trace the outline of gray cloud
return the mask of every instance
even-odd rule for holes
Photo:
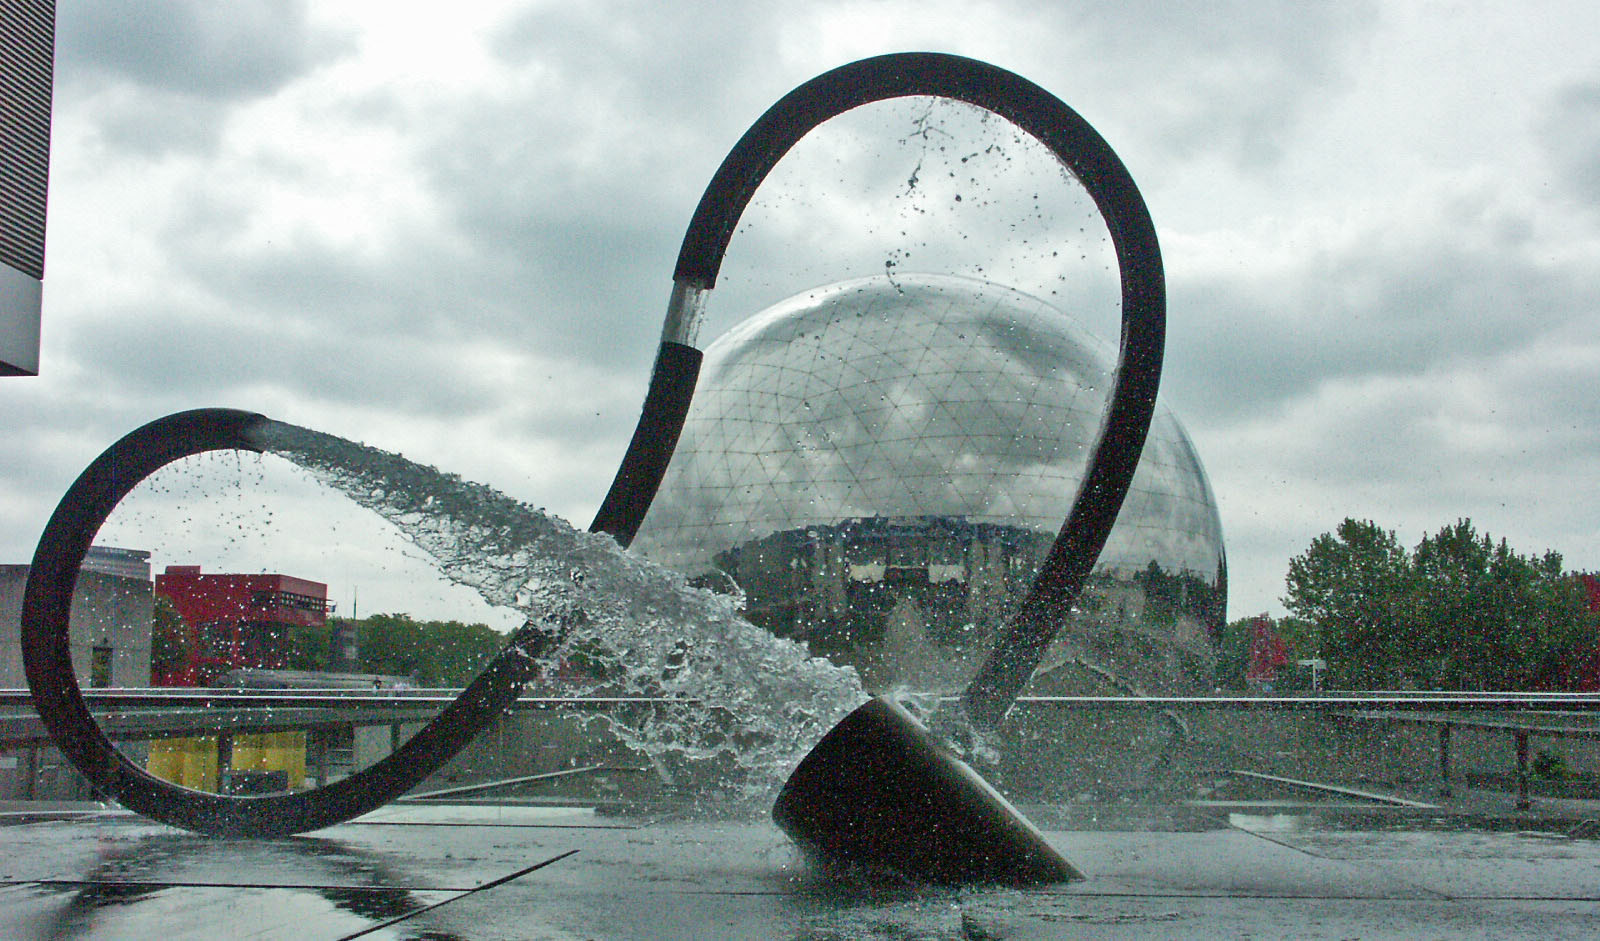
[[[812,29],[804,15],[784,23],[747,8],[718,6],[702,16],[646,4],[626,7],[539,7],[512,20],[493,40],[492,49],[519,76],[506,88],[439,107],[414,125],[431,142],[422,147],[432,189],[448,207],[449,221],[475,248],[466,254],[479,299],[479,316],[513,329],[528,329],[585,359],[622,358],[638,369],[653,349],[652,325],[662,302],[681,231],[709,173],[751,119],[806,74],[774,75],[782,43]],[[1113,12],[1100,5],[1055,14],[1040,30],[1058,29],[1074,38],[1065,45],[1100,49],[1109,64],[1103,82],[1142,90],[1141,120],[1154,118],[1169,149],[1182,152],[1219,146],[1243,160],[1245,149],[1270,147],[1292,128],[1310,90],[1332,79],[1341,43],[1368,21],[1364,8],[1327,9],[1295,17],[1241,18],[1250,28],[1221,27],[1208,15],[1138,10]],[[878,269],[900,249],[858,251],[866,244],[848,221],[826,239],[833,257],[862,257],[869,262],[791,282],[786,290]],[[735,239],[735,254],[754,239],[757,248],[742,259],[749,270],[792,270],[793,241],[764,243],[759,231]],[[901,263],[946,271],[937,251]],[[1116,61],[1144,62],[1145,73],[1134,83]],[[987,258],[956,269],[976,273],[995,269]],[[1258,112],[1237,123],[1238,112],[1259,106]],[[746,293],[736,306],[754,310]],[[1150,94],[1151,79],[1164,91]]]
[[[506,102],[471,101],[459,103],[433,127],[422,157],[431,191],[441,200],[450,229],[471,244],[460,260],[459,280],[469,282],[476,320],[529,342],[591,362],[626,362],[631,370],[647,368],[658,334],[678,245],[702,181],[678,171],[682,161],[670,145],[683,145],[682,134],[651,136],[643,113],[628,112],[604,118],[557,107],[534,96]],[[697,143],[691,149],[712,150]]]
[[[1591,211],[1600,206],[1600,80],[1570,84],[1558,94],[1541,127],[1546,146],[1563,184],[1585,201]]]
[[[224,125],[225,102],[215,99],[197,99],[187,95],[165,92],[148,92],[113,88],[106,90],[97,102],[98,126],[103,144],[110,150],[138,157],[153,158],[172,152],[211,152],[219,142]]]
[[[632,431],[627,410],[617,408],[617,401],[642,395],[643,375],[615,382],[523,349],[501,349],[467,338],[444,338],[417,330],[351,330],[351,324],[333,319],[324,330],[308,323],[279,320],[259,308],[241,308],[223,316],[212,310],[174,305],[166,307],[110,308],[77,326],[72,343],[74,359],[93,366],[92,392],[118,401],[125,413],[148,416],[192,407],[222,405],[263,409],[287,396],[338,413],[377,408],[422,424],[494,418],[508,434],[550,436],[575,450],[622,440]]]
[[[315,332],[282,329],[270,319],[251,317],[217,317],[147,308],[115,315],[85,334],[76,346],[83,357],[97,364],[120,388],[152,398],[175,399],[187,390],[292,385],[299,393],[325,401],[331,406],[370,401],[375,390],[383,389],[383,399],[393,407],[418,416],[461,414],[483,409],[491,403],[494,391],[449,361],[449,351],[412,334],[391,334],[386,343],[369,340],[356,349]]]
[[[748,102],[760,87],[751,88],[750,77],[770,69],[786,31],[803,29],[804,16],[778,17],[756,5],[706,2],[667,5],[635,1],[607,4],[538,5],[512,20],[496,36],[491,47],[503,62],[552,76],[547,95],[567,99],[579,115],[630,119],[626,129],[648,147],[651,133],[689,123],[748,120],[734,104]]]
[[[1055,43],[1081,58],[1072,73],[1099,78],[1122,103],[1117,113],[1106,113],[1104,123],[1126,129],[1130,137],[1153,142],[1170,157],[1188,161],[1203,153],[1217,153],[1250,170],[1276,162],[1303,121],[1316,112],[1319,98],[1331,96],[1347,72],[1349,48],[1375,26],[1376,6],[1369,2],[1330,4],[1262,4],[1248,0],[1181,6],[1154,0],[1137,2],[1030,5],[1015,11],[1036,20],[1035,42]],[[1071,86],[1052,89],[1073,103]]]
[[[195,0],[102,0],[94,3],[65,3],[58,14],[58,71],[62,81],[123,80],[153,91],[214,100],[246,99],[272,93],[310,69],[340,55],[351,47],[345,38],[311,28],[302,0],[234,0],[224,4]]]
[[[151,159],[174,153],[211,153],[219,142],[232,107],[276,92],[314,69],[343,57],[354,48],[348,38],[311,27],[300,0],[243,0],[221,4],[192,0],[107,0],[95,3],[64,4],[58,15],[57,69],[58,105],[82,98],[107,150]]]
[[[1338,246],[1307,246],[1304,259],[1288,270],[1252,277],[1250,271],[1177,280],[1172,286],[1168,389],[1194,419],[1226,422],[1268,412],[1309,394],[1326,382],[1368,376],[1409,376],[1445,364],[1522,349],[1541,337],[1593,333],[1597,318],[1592,302],[1600,287],[1591,271],[1580,265],[1551,265],[1530,227],[1485,205],[1465,214],[1444,205],[1432,219],[1371,220],[1370,234]]]

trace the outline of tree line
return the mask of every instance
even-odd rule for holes
[[[467,685],[504,645],[506,637],[482,623],[465,623],[454,620],[418,620],[401,613],[372,615],[355,620],[358,654],[356,672],[412,677],[420,687],[459,687]],[[289,661],[286,669],[325,671],[330,660],[330,639],[336,627],[350,620],[331,617],[323,628],[295,627],[288,638]]]
[[[1291,650],[1290,660],[1319,657],[1326,661],[1325,687],[1347,689],[1552,690],[1573,688],[1583,675],[1595,671],[1600,651],[1600,614],[1593,610],[1581,573],[1567,571],[1557,551],[1525,556],[1463,519],[1439,529],[1408,551],[1393,532],[1375,523],[1346,518],[1332,533],[1323,533],[1289,563],[1283,602],[1290,615],[1270,624]],[[1254,618],[1231,622],[1222,637],[1219,676],[1224,685],[1241,686]]]
[[[467,685],[503,646],[507,638],[483,623],[466,623],[454,620],[417,620],[404,613],[378,614],[355,620],[358,654],[352,672],[412,677],[420,687],[458,687]],[[271,642],[267,665],[283,669],[322,672],[330,669],[332,636],[336,628],[352,623],[350,619],[331,618],[322,626],[290,626]],[[151,661],[152,682],[159,682],[162,675],[184,664],[192,634],[169,599],[157,595],[153,611]],[[203,684],[228,668],[217,665],[200,679]]]

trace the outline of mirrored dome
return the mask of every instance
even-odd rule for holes
[[[1026,588],[1071,506],[1102,419],[1116,350],[1046,302],[993,283],[945,276],[907,275],[859,279],[805,291],[743,322],[708,346],[699,384],[675,457],[633,547],[714,589],[742,591],[750,618],[887,680],[920,671],[951,674],[934,686],[958,681]],[[1080,617],[1150,628],[1182,647],[1207,648],[1224,615],[1225,561],[1217,507],[1194,447],[1171,410],[1159,404],[1131,489],[1080,609]]]

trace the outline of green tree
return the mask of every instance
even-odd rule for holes
[[[285,638],[286,650],[283,663],[286,670],[320,671],[328,670],[331,630],[329,626],[292,625],[288,628]]]
[[[154,598],[151,643],[150,668],[152,686],[164,676],[185,663],[188,640],[187,625],[175,606],[166,596],[158,594]]]
[[[1571,668],[1600,641],[1600,615],[1588,610],[1586,593],[1575,575],[1563,571],[1561,555],[1552,551],[1534,557],[1514,552],[1506,542],[1478,532],[1469,518],[1460,520],[1423,539],[1412,553],[1406,553],[1393,534],[1372,523],[1346,519],[1334,534],[1323,534],[1290,563],[1285,604],[1319,634],[1322,654],[1329,662],[1329,684],[1349,688],[1377,688],[1395,685],[1437,689],[1521,689],[1562,687]]]
[[[1563,662],[1596,640],[1594,619],[1578,580],[1563,571],[1561,554],[1548,551],[1537,558],[1516,553],[1505,540],[1478,533],[1469,519],[1462,519],[1422,541],[1413,555],[1417,579],[1413,587],[1420,684],[1442,689],[1521,689],[1560,684]]]
[[[1306,552],[1290,560],[1284,605],[1321,639],[1321,653],[1329,662],[1328,686],[1339,688],[1380,688],[1395,684],[1397,666],[1403,662],[1403,641],[1412,574],[1410,560],[1393,531],[1381,529],[1376,523],[1346,518],[1334,533],[1318,535]]]
[[[417,621],[404,614],[378,614],[357,621],[356,629],[362,671],[412,677],[423,687],[453,687],[466,685],[504,645],[505,637],[483,624],[467,624],[457,621]]]
[[[1248,666],[1251,638],[1255,616],[1232,621],[1225,625],[1218,639],[1218,650],[1216,674],[1218,686],[1226,689],[1241,690],[1245,688],[1245,672]]]

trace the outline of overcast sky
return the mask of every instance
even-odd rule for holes
[[[1231,568],[1231,616],[1279,610],[1287,559],[1349,515],[1392,526],[1407,544],[1463,515],[1523,551],[1558,549],[1572,568],[1600,569],[1600,9],[1595,3],[979,2],[722,4],[457,2],[440,9],[376,2],[61,0],[41,376],[0,381],[0,561],[26,561],[54,503],[80,469],[118,436],[164,413],[210,404],[247,408],[405,453],[588,523],[637,417],[679,239],[701,190],[729,146],[772,101],[814,74],[866,55],[920,48],[980,57],[1038,82],[1084,115],[1123,157],[1151,205],[1169,273],[1170,331],[1163,395],[1193,436],[1220,503]],[[902,107],[824,137],[764,191],[714,296],[713,332],[798,288],[900,264],[984,274],[1064,303],[1103,308],[1093,263],[1050,269],[1051,245],[1085,247],[1081,202],[1052,191],[1036,211],[1025,189],[1070,189],[1060,178],[989,161],[967,182],[999,216],[966,221],[936,188],[906,191],[903,164],[938,141],[1004,136],[942,111],[943,137],[909,134],[918,113]],[[381,577],[328,570],[293,573],[330,581],[341,604],[360,579],[363,611],[417,606]],[[874,179],[901,186],[886,206],[857,210]],[[1024,248],[1002,235],[1024,215],[1038,225]],[[1114,310],[1074,312],[1114,332]]]

